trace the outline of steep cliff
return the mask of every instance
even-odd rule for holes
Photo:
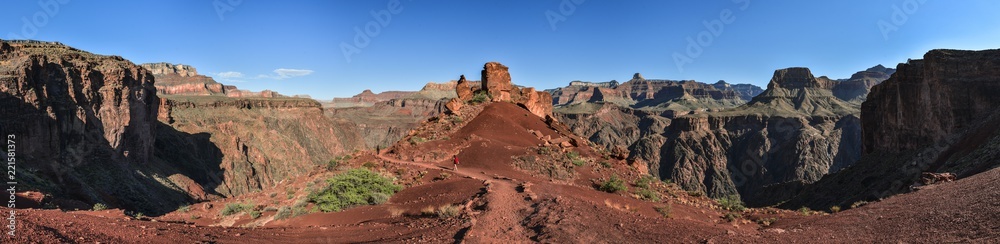
[[[89,208],[90,204],[99,202],[151,212],[172,208],[190,198],[185,192],[168,181],[159,181],[177,170],[156,162],[153,151],[159,99],[156,94],[153,75],[148,71],[120,57],[96,55],[57,43],[26,41],[0,41],[0,105],[0,129],[5,136],[12,135],[17,147],[17,153],[19,190],[35,190],[48,193],[61,201],[54,204],[64,208]]]
[[[781,206],[790,208],[806,206],[816,209],[823,209],[833,206],[848,206],[857,201],[873,201],[895,194],[907,192],[920,186],[921,174],[925,172],[948,172],[963,178],[998,166],[1000,161],[1000,115],[997,108],[1000,104],[1000,56],[1000,50],[970,51],[946,50],[931,50],[920,60],[912,60],[897,66],[897,72],[884,82],[874,87],[863,104],[861,114],[862,138],[864,155],[859,162],[848,168],[803,188],[800,194]]]

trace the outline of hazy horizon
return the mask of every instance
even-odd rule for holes
[[[286,95],[306,94],[318,99],[351,96],[369,88],[372,92],[419,90],[426,82],[446,82],[464,75],[476,81],[483,63],[495,60],[509,66],[514,83],[544,89],[564,86],[571,81],[627,81],[636,72],[647,78],[754,84],[765,88],[774,70],[789,67],[809,67],[815,75],[839,79],[879,64],[893,69],[899,63],[918,58],[931,49],[994,49],[1000,18],[992,17],[1000,2],[988,1],[937,2],[920,0],[811,2],[734,0],[690,3],[647,1],[613,2],[592,0],[483,2],[394,0],[353,2],[306,1],[281,3],[226,0],[208,1],[98,3],[64,0],[13,2],[3,12],[0,38],[57,41],[96,54],[119,55],[136,63],[166,62],[191,65],[220,82],[251,90],[273,90]]]

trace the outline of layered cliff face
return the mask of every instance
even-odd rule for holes
[[[997,108],[1000,104],[1000,56],[1000,50],[973,51],[933,50],[924,55],[924,60],[912,60],[899,66],[891,78],[873,88],[861,108],[862,139],[864,156],[860,161],[849,168],[803,188],[800,195],[786,202],[783,207],[809,206],[815,209],[849,205],[857,201],[873,201],[895,194],[910,191],[913,186],[918,186],[922,172],[950,172],[961,178],[1000,166],[1000,115]]]
[[[291,98],[244,98],[181,96],[166,96],[159,111],[168,114],[160,116],[160,120],[168,125],[158,131],[157,156],[168,162],[174,162],[194,168],[206,165],[218,168],[217,174],[198,174],[192,177],[209,191],[222,196],[235,196],[268,188],[282,181],[304,173],[335,157],[363,147],[362,138],[354,130],[352,123],[340,122],[325,117],[319,103],[311,99]],[[197,140],[170,137],[174,130],[204,137]]]
[[[369,149],[379,147],[386,148],[402,138],[428,118],[439,115],[446,111],[444,100],[412,99],[406,98],[404,99],[394,99],[377,103],[369,107],[360,107],[325,109],[325,115],[337,121],[349,123],[354,126],[348,128],[354,129],[361,139],[357,146]]]
[[[100,202],[116,206],[130,206],[134,209],[153,211],[173,207],[189,198],[184,192],[171,184],[157,180],[176,170],[156,162],[153,156],[158,103],[153,75],[148,71],[120,57],[96,55],[56,43],[28,41],[0,41],[0,105],[0,129],[5,136],[12,135],[17,147],[17,153],[19,190],[36,190],[52,194],[57,199],[68,200],[58,204],[65,208],[89,208],[89,204]]]
[[[259,92],[255,92],[239,89],[235,86],[222,84],[217,82],[211,77],[198,74],[196,68],[189,65],[165,63],[148,63],[140,65],[151,72],[156,80],[156,86],[158,94],[163,95],[215,96],[240,97],[285,97],[273,91],[267,90]]]
[[[857,160],[860,155],[860,129],[857,109],[833,96],[831,89],[835,81],[814,77],[807,68],[791,68],[776,71],[766,91],[756,97],[747,105],[722,111],[682,116],[673,119],[662,135],[652,135],[642,139],[632,147],[630,159],[648,163],[651,173],[662,178],[670,178],[686,189],[705,192],[712,197],[737,195],[750,204],[760,204],[770,200],[757,195],[764,186],[792,182],[815,182],[825,174],[844,168]]]

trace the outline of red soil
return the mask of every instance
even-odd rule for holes
[[[907,242],[998,242],[1000,207],[996,204],[1000,197],[1000,169],[945,184],[928,186],[921,190],[832,215],[803,216],[794,212],[770,209],[751,210],[753,216],[777,217],[775,224],[765,227],[749,220],[725,221],[724,213],[708,198],[691,196],[675,186],[654,182],[650,188],[665,199],[657,202],[640,200],[633,196],[636,186],[629,185],[629,191],[611,194],[595,190],[593,185],[616,174],[628,182],[633,182],[640,176],[622,162],[612,160],[612,168],[593,166],[577,167],[575,181],[557,181],[532,175],[513,166],[512,157],[526,153],[543,142],[527,130],[533,130],[555,137],[566,133],[552,129],[541,119],[512,104],[494,103],[449,138],[396,149],[409,151],[356,157],[351,164],[358,165],[362,162],[382,162],[382,172],[407,172],[398,174],[400,181],[411,186],[394,195],[386,204],[357,207],[334,213],[316,213],[275,221],[270,220],[271,211],[254,221],[244,214],[227,217],[217,216],[221,207],[234,202],[276,203],[284,206],[303,198],[309,183],[328,178],[334,172],[314,173],[259,193],[211,202],[212,209],[203,204],[192,205],[188,212],[177,212],[156,218],[159,222],[135,220],[124,216],[120,211],[80,212],[62,212],[54,210],[18,210],[18,236],[3,236],[4,243],[15,242],[65,243],[78,242],[126,243],[139,242],[168,243],[211,242],[230,243],[455,242],[486,243],[557,242],[583,243],[604,242],[638,243],[715,242],[735,243],[752,242],[782,243],[793,242],[887,242],[901,240]],[[399,155],[435,151],[456,152],[462,163],[457,171],[452,171],[450,159],[423,162],[397,159]],[[425,208],[455,205],[460,207],[459,216],[446,218],[422,214]],[[599,156],[584,144],[574,149],[589,157]],[[664,217],[655,207],[670,206],[670,218]],[[296,189],[291,200],[285,197],[285,189]],[[194,215],[205,216],[197,221],[189,218]],[[220,227],[243,225],[262,227]],[[412,175],[426,170],[419,178]]]

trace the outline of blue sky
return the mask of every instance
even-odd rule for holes
[[[499,61],[510,67],[514,83],[546,89],[564,85],[573,80],[604,81],[615,79],[623,82],[639,71],[647,78],[692,79],[704,82],[727,81],[765,86],[775,69],[800,66],[810,67],[815,74],[845,79],[855,72],[880,63],[891,67],[936,48],[973,49],[1000,49],[1000,1],[880,0],[824,1],[762,0],[668,1],[553,0],[461,1],[402,0],[390,7],[394,0],[337,1],[264,1],[242,0],[130,1],[43,0],[39,1],[11,1],[0,12],[0,39],[23,38],[62,42],[93,53],[120,55],[136,63],[166,62],[190,64],[219,81],[252,90],[272,89],[284,94],[308,94],[321,99],[350,96],[368,88],[376,91],[420,89],[426,82],[456,79],[462,74],[476,80],[484,62]],[[371,34],[357,42],[357,29],[367,28]],[[677,55],[686,56],[688,61],[678,68]],[[345,55],[344,46],[353,46],[355,52]]]

